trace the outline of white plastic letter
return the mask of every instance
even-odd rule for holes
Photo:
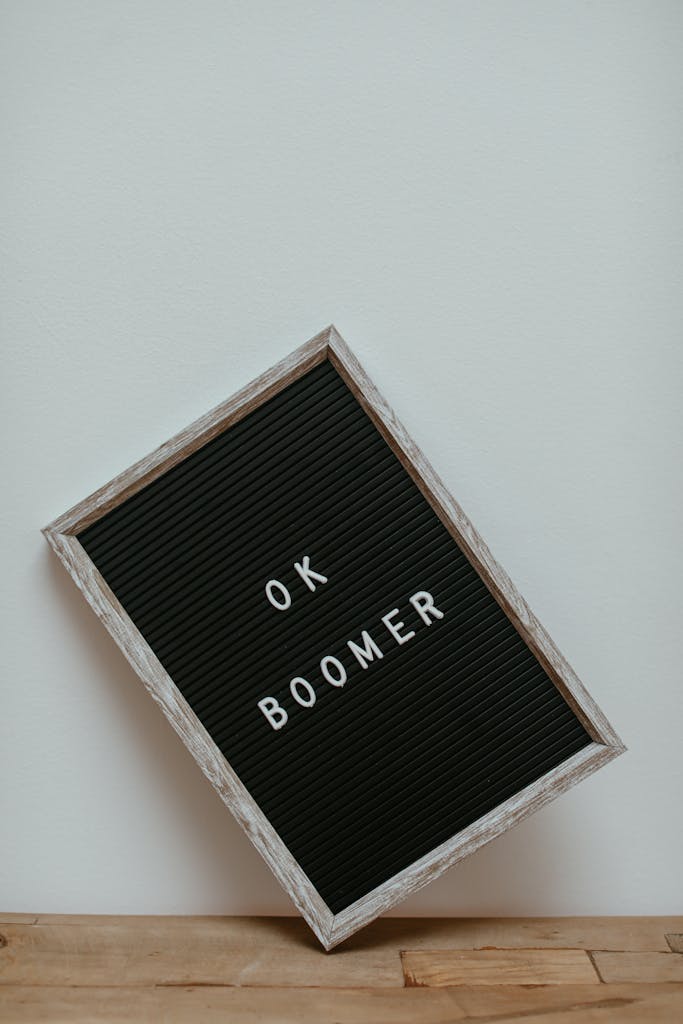
[[[305,679],[301,677],[294,677],[290,683],[290,692],[295,701],[303,707],[312,707],[316,701],[316,696],[315,691],[310,683]],[[303,697],[299,690],[300,686],[304,690],[307,697]]]
[[[423,591],[419,591],[410,597],[410,602],[418,613],[426,625],[431,625],[430,616],[435,619],[440,619],[444,617],[444,613],[435,607],[433,597],[429,592]]]
[[[314,581],[324,584],[328,581],[327,577],[315,571],[310,568],[310,557],[307,555],[302,558],[302,563],[295,563],[294,567],[310,591],[316,591],[316,586]]]
[[[351,640],[347,641],[347,645],[352,653],[356,658],[363,669],[367,668],[369,662],[373,661],[375,657],[381,659],[383,654],[376,643],[367,631],[363,629],[362,634],[363,646],[360,645]]]
[[[285,611],[291,606],[291,596],[286,586],[277,580],[273,579],[266,584],[265,590],[268,600],[275,609]],[[279,601],[273,592],[276,588],[279,593],[280,599]]]
[[[382,621],[392,636],[400,646],[416,635],[412,629],[407,633],[401,635],[400,630],[406,625],[401,621],[394,623],[391,620],[399,614],[399,609],[396,608],[382,617]]]
[[[320,668],[323,675],[330,684],[336,687],[343,687],[347,679],[347,673],[342,663],[336,658],[332,656],[325,656],[320,663]],[[336,675],[331,674],[329,667],[330,663],[335,667]]]
[[[286,724],[289,716],[274,697],[266,697],[258,702],[258,706],[269,722],[273,729],[278,730]]]

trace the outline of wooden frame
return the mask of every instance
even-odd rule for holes
[[[330,326],[220,405],[42,529],[49,543],[210,781],[327,950],[409,895],[625,750],[624,745],[468,519],[372,383],[334,326]],[[588,746],[338,914],[334,916],[182,696],[77,539],[78,533],[325,359],[330,360],[472,564],[593,739]]]

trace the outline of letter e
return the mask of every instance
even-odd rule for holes
[[[390,620],[399,614],[399,609],[395,608],[384,616],[383,615],[382,621],[392,636],[400,646],[416,635],[413,630],[401,635],[400,630],[405,626],[404,622],[400,621],[395,623]]]

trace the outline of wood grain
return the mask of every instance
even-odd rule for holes
[[[659,981],[662,959],[683,962],[680,954],[668,952],[665,936],[683,933],[683,918],[382,919],[330,956],[322,953],[299,918],[155,917],[84,916],[0,913],[0,933],[9,939],[0,949],[0,1021],[15,1024],[40,1021],[63,1024],[135,1022],[263,1024],[442,1024],[452,1021],[556,1023],[567,1020],[590,1024],[667,1024],[683,1019],[683,984]],[[618,962],[618,970],[607,972],[615,981],[601,982],[594,970],[588,982],[571,982],[570,974],[591,965],[586,951],[604,965]],[[431,983],[440,987],[403,986],[401,952]],[[467,968],[458,984],[452,984],[454,957]],[[644,974],[641,982],[615,980],[630,971]],[[482,983],[494,968],[493,984]],[[492,948],[504,942],[512,948]]]
[[[608,951],[670,952],[669,939],[683,928],[683,915],[660,917],[626,916],[589,917],[420,918],[382,917],[345,943],[344,950],[388,950],[514,948],[568,948]],[[292,951],[303,946],[319,952],[305,923],[298,917],[260,917],[197,915],[191,917],[170,915],[138,916],[4,913],[0,912],[0,934],[5,924],[71,925],[75,928],[118,924],[126,927],[120,934],[129,936],[130,944],[137,944],[136,931],[146,931],[151,925],[162,929],[169,943],[189,927],[198,932],[221,930],[222,940],[229,949],[238,944],[266,948],[286,944]]]
[[[603,982],[612,983],[623,981],[633,981],[650,983],[657,982],[683,982],[683,955],[675,952],[621,952],[597,951],[592,954],[595,965]]]
[[[7,944],[0,951],[0,984],[29,984],[38,980],[43,985],[147,986],[152,985],[203,985],[369,987],[403,987],[403,976],[397,951],[388,949],[354,951],[344,949],[327,958],[302,928],[280,927],[268,918],[264,927],[258,919],[234,922],[223,919],[199,921],[192,919],[170,926],[165,922],[142,922],[132,925],[123,918],[96,924],[5,924],[1,930]]]
[[[599,979],[586,951],[569,949],[496,949],[492,950],[432,950],[406,951],[401,953],[405,982],[408,987],[441,987],[483,985],[544,985],[597,983]]]
[[[374,922],[365,930],[351,939],[343,948],[388,947],[400,950],[437,949],[528,948],[574,948],[590,950],[637,951],[669,951],[666,933],[679,927],[683,917],[611,916],[607,917],[463,918],[412,918],[384,917]]]
[[[48,542],[210,781],[326,949],[331,949],[410,894],[414,892],[621,753],[625,747],[613,729],[458,504],[394,414],[334,326],[329,326],[244,388],[53,521],[43,530]],[[325,903],[193,712],[78,541],[76,534],[283,389],[326,358],[332,362],[497,600],[593,738],[593,743],[335,916]]]
[[[132,1021],[171,1024],[326,1024],[445,1024],[462,1020],[520,1024],[559,1024],[564,1021],[590,1024],[670,1024],[683,1019],[683,987],[674,985],[662,986],[615,985],[610,987],[569,985],[540,988],[487,987],[447,989],[252,989],[215,987],[137,988],[115,987],[0,987],[0,1020],[20,1024],[34,1024],[39,1021],[55,1024],[128,1024]]]

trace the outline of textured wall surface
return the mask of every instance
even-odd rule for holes
[[[3,487],[0,712],[0,906],[11,911],[288,913],[288,902],[43,542],[40,527],[333,320],[630,747],[626,755],[404,904],[400,913],[681,913],[680,875],[683,706],[680,579],[682,321],[683,7],[677,3],[324,3],[5,2],[0,7]]]

